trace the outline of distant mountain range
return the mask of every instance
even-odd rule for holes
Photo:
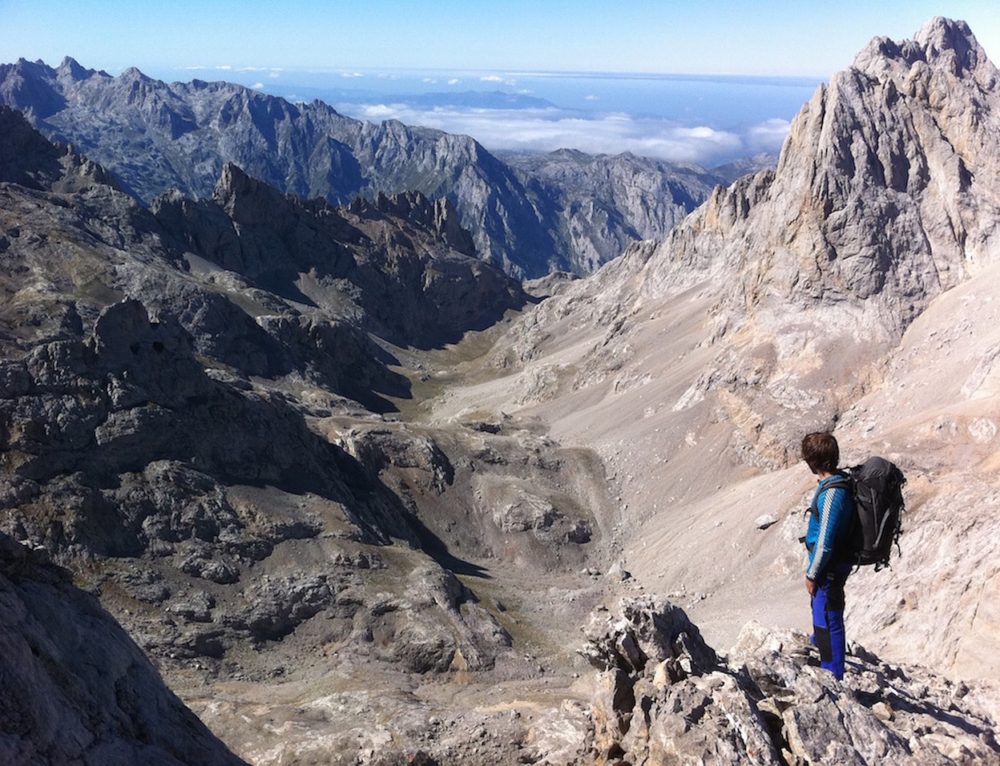
[[[0,67],[0,102],[22,111],[34,127],[53,140],[71,144],[115,174],[121,185],[147,203],[172,188],[201,198],[210,195],[225,162],[234,162],[251,175],[287,193],[342,204],[358,196],[418,191],[431,198],[447,197],[457,208],[462,225],[472,233],[478,256],[519,277],[538,277],[557,269],[585,274],[619,254],[632,240],[662,237],[727,177],[693,166],[683,166],[626,155],[591,157],[575,152],[557,152],[537,158],[519,158],[510,164],[494,156],[470,137],[406,125],[392,120],[374,124],[345,117],[320,100],[301,105],[225,82],[163,83],[132,68],[117,76],[85,68],[68,57],[56,68],[23,59]]]

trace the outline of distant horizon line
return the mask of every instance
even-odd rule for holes
[[[390,66],[372,67],[355,67],[346,65],[331,67],[284,67],[213,65],[207,66],[164,67],[173,71],[210,71],[265,72],[275,71],[284,73],[337,74],[356,72],[390,72],[466,74],[491,74],[542,78],[552,76],[589,78],[598,77],[613,79],[713,79],[782,80],[798,81],[803,84],[821,82],[827,79],[818,75],[776,75],[729,73],[663,72],[643,72],[608,70],[561,70],[494,68],[394,67]]]
[[[341,75],[351,77],[360,72],[364,76],[387,72],[467,74],[472,75],[501,75],[544,78],[553,77],[586,79],[659,80],[716,80],[739,81],[763,84],[775,81],[799,85],[816,85],[828,81],[830,76],[726,73],[608,71],[596,70],[569,70],[530,68],[526,69],[500,68],[392,66],[314,66],[218,65],[131,65],[107,67],[92,67],[81,63],[76,57],[65,54],[58,64],[51,64],[40,58],[33,61],[22,56],[17,59],[56,68],[68,58],[84,68],[97,72],[121,74],[129,69],[135,68],[144,73],[157,71],[176,72],[233,72],[237,73],[268,72]]]

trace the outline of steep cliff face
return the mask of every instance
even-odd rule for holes
[[[190,252],[226,270],[240,274],[254,286],[311,305],[330,316],[352,322],[397,345],[431,347],[458,340],[464,332],[493,325],[510,309],[519,308],[528,300],[517,283],[475,257],[470,235],[459,225],[455,209],[445,200],[432,202],[418,192],[377,198],[372,203],[360,199],[347,208],[333,208],[322,201],[302,202],[251,178],[235,165],[226,164],[211,199],[199,202],[174,194],[158,198],[150,208],[160,224]]]
[[[227,161],[280,190],[304,198],[321,197],[336,205],[357,197],[418,191],[431,198],[449,197],[459,212],[462,225],[472,233],[478,256],[516,276],[538,277],[556,269],[585,273],[621,252],[621,246],[635,238],[664,234],[681,215],[703,199],[713,180],[705,172],[627,157],[596,161],[593,177],[583,187],[605,186],[609,167],[642,165],[642,179],[618,179],[598,203],[588,204],[571,185],[590,174],[590,162],[576,162],[568,178],[551,172],[551,160],[534,172],[516,172],[470,138],[388,121],[374,125],[347,118],[320,101],[298,105],[227,83],[162,83],[131,68],[117,77],[85,69],[68,57],[57,69],[26,61],[0,66],[0,102],[23,111],[35,127],[56,140],[68,142],[115,173],[123,185],[148,202],[171,187],[199,197],[208,197]]]
[[[591,156],[575,150],[560,150],[546,154],[501,154],[501,158],[515,169],[525,186],[551,218],[557,222],[559,241],[569,242],[578,269],[588,274],[619,255],[635,240],[661,239],[723,181],[720,177],[699,167],[679,165],[628,154]]]
[[[799,365],[798,385],[806,399],[769,421],[800,425],[803,417],[832,424],[836,411],[863,391],[865,379],[877,373],[881,357],[934,298],[995,261],[1000,249],[1000,167],[996,160],[996,138],[1000,124],[996,70],[964,23],[938,19],[928,24],[914,40],[898,44],[879,38],[859,55],[853,66],[819,89],[795,120],[775,171],[763,171],[716,192],[656,248],[638,247],[541,313],[552,317],[584,294],[602,296],[590,310],[600,315],[635,316],[700,284],[715,292],[711,334],[720,356],[701,384],[701,393],[725,378],[746,397],[783,398],[773,388]],[[795,429],[772,438],[773,447]],[[803,366],[807,355],[821,362]],[[849,380],[838,370],[851,369]]]
[[[101,166],[75,153],[70,147],[56,147],[30,127],[16,111],[6,106],[0,106],[0,123],[6,132],[4,140],[0,145],[0,180],[11,182],[34,189],[54,189],[67,192],[84,190],[87,186],[95,184],[112,185],[113,181]]]
[[[236,766],[245,763],[230,752],[167,687],[137,645],[91,595],[72,586],[70,573],[50,563],[44,552],[27,549],[0,532],[0,675],[4,680],[4,693],[0,699],[0,758],[7,764],[61,763],[126,764],[142,763],[169,766],[194,763]]]
[[[913,40],[898,44],[880,37],[859,54],[852,66],[818,91],[794,122],[772,185],[759,211],[748,211],[745,227],[754,247],[741,262],[752,270],[729,301],[766,310],[769,299],[797,301],[798,305],[846,303],[863,304],[870,314],[861,321],[881,320],[887,335],[894,340],[931,299],[996,258],[996,215],[998,207],[998,165],[995,154],[1000,112],[997,103],[998,73],[966,25],[937,19],[924,27]]]
[[[798,388],[809,394],[802,407],[790,407],[777,419],[801,427],[805,417],[832,425],[836,413],[865,390],[866,379],[879,374],[882,356],[935,297],[996,261],[1000,251],[1000,170],[996,158],[1000,110],[997,71],[964,23],[936,19],[903,44],[877,38],[857,58],[854,65],[819,90],[794,121],[774,176],[763,174],[716,195],[651,261],[644,276],[646,296],[663,295],[678,279],[691,280],[677,265],[688,264],[715,278],[733,274],[713,311],[716,336],[729,335],[717,369],[739,380],[764,374],[772,385],[798,368]],[[741,360],[748,343],[770,343],[770,353],[757,346],[756,356],[773,355],[775,360],[751,372]],[[818,354],[821,364],[801,364],[809,354]]]

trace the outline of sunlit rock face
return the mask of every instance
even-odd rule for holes
[[[591,710],[593,758],[599,765],[626,762],[642,766],[685,761],[725,764],[870,763],[884,760],[914,764],[968,760],[985,763],[997,758],[1000,751],[989,712],[978,704],[971,689],[918,667],[892,666],[857,645],[843,684],[819,666],[818,653],[803,634],[771,632],[754,623],[748,624],[726,660],[719,659],[681,608],[647,598],[622,600],[619,615],[594,615],[584,651],[600,674]]]

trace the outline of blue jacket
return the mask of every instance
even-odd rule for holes
[[[844,477],[837,475],[825,478],[820,482],[813,499],[805,541],[809,554],[809,561],[805,576],[815,581],[836,558],[838,548],[842,551],[851,531],[855,513],[854,502],[851,491],[842,487],[829,487],[831,483]]]

